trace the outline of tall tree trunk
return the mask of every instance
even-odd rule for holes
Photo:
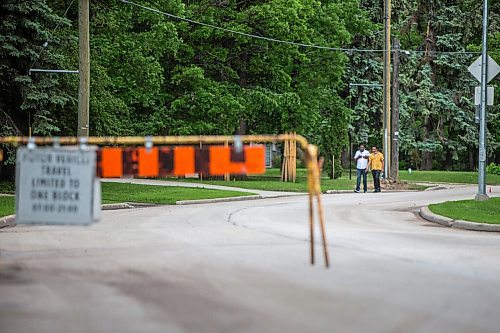
[[[349,167],[349,159],[351,158],[348,150],[343,150],[341,153],[341,164],[344,169],[348,169]]]
[[[240,114],[239,120],[239,124],[237,129],[236,132],[237,135],[245,135],[247,132],[247,117],[244,111],[243,110],[243,114]],[[247,74],[246,70],[242,70],[239,74],[239,85],[242,89],[247,87]],[[245,63],[249,62],[248,61],[249,57],[247,53],[243,53],[240,58]]]
[[[452,169],[453,165],[453,156],[450,150],[447,150],[446,152],[444,164],[444,169],[450,171]]]
[[[422,153],[422,158],[420,170],[431,170],[432,168],[432,160],[433,154],[432,152],[424,151]]]
[[[422,151],[422,157],[420,170],[431,170],[432,168],[432,156],[433,156],[432,152],[426,151]],[[429,116],[426,116],[424,121],[423,132],[423,141],[425,142],[428,140],[430,131],[429,130],[430,121]]]
[[[434,63],[432,61],[436,47],[433,29],[431,24],[431,20],[428,20],[427,27],[425,42],[425,59],[424,61],[430,65],[432,69],[432,73],[430,78],[434,86],[436,83]],[[427,151],[422,151],[421,170],[431,170],[432,166],[433,152]],[[423,132],[423,142],[425,142],[429,139],[432,128],[431,127],[431,121],[430,116],[426,116],[424,120]]]
[[[247,124],[246,119],[242,118],[240,118],[239,124],[238,128],[236,132],[237,135],[245,135],[247,132]]]
[[[476,164],[476,157],[475,159],[476,155],[477,157],[476,150],[471,148],[471,149],[468,150],[469,164],[469,170],[474,172]]]

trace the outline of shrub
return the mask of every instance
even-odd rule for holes
[[[325,159],[323,167],[323,170],[326,171],[330,179],[337,179],[341,177],[343,172],[343,168],[342,168],[340,159],[335,159],[335,175],[332,175],[333,170],[332,169],[332,161],[329,159]]]
[[[274,155],[272,158],[271,163],[273,168],[281,168],[282,164],[282,159],[281,155]]]
[[[491,163],[487,166],[486,171],[489,174],[500,175],[500,165],[498,165],[494,163]]]

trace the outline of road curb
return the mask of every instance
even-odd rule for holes
[[[500,232],[500,225],[494,224],[481,223],[477,223],[460,220],[455,220],[452,225],[453,228],[457,228],[470,230],[481,231],[496,232]]]
[[[353,193],[353,191],[351,190],[327,190],[322,193],[324,194],[336,194],[349,193]]]
[[[420,209],[419,214],[422,218],[429,221],[440,224],[444,226],[461,229],[479,231],[496,232],[500,232],[500,225],[484,223],[479,223],[460,220],[455,220],[450,218],[435,214],[431,212],[427,205]]]
[[[451,227],[454,221],[454,220],[443,216],[432,213],[428,207],[429,206],[425,206],[421,208],[419,213],[421,217],[429,221],[440,224],[444,226]]]
[[[352,190],[327,190],[322,193],[324,194],[338,194],[353,193],[357,193]],[[417,190],[383,190],[379,193],[399,193],[416,192],[420,192]],[[373,190],[369,190],[371,191],[367,191],[367,195],[369,193],[374,193]],[[366,194],[361,192],[357,194]]]
[[[259,195],[252,195],[248,196],[241,196],[237,197],[219,198],[210,199],[190,200],[181,200],[176,202],[176,205],[180,205],[201,204],[214,203],[225,202],[242,201],[260,199],[264,198],[263,196]]]
[[[125,209],[129,209],[136,208],[132,205],[127,203],[119,203],[115,204],[103,204],[101,207],[102,210],[114,210]]]
[[[15,215],[7,215],[9,216],[5,216],[1,218],[0,219],[0,228],[8,227],[12,227],[16,225],[15,220]]]
[[[427,191],[429,191],[444,190],[448,189],[448,187],[441,185],[435,185],[437,186],[432,186],[425,189],[424,192]]]

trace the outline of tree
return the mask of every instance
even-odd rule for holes
[[[64,25],[70,23],[54,13],[44,0],[38,1],[15,1],[5,0],[0,5],[0,111],[1,135],[18,134],[27,135],[31,126],[33,135],[50,135],[60,130],[55,114],[74,102],[74,98],[66,92],[57,74],[35,74],[29,75],[29,69],[34,65],[51,68],[58,68],[59,63],[63,61],[61,54],[56,51],[58,46],[66,43],[64,39],[55,38],[49,41],[51,35],[50,30],[59,24]]]

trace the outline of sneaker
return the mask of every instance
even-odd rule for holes
[[[373,190],[373,193],[377,193],[379,191],[377,190]]]
[[[355,193],[360,193],[360,191],[358,190],[354,190]]]
[[[367,193],[367,190],[364,190],[364,193]]]

